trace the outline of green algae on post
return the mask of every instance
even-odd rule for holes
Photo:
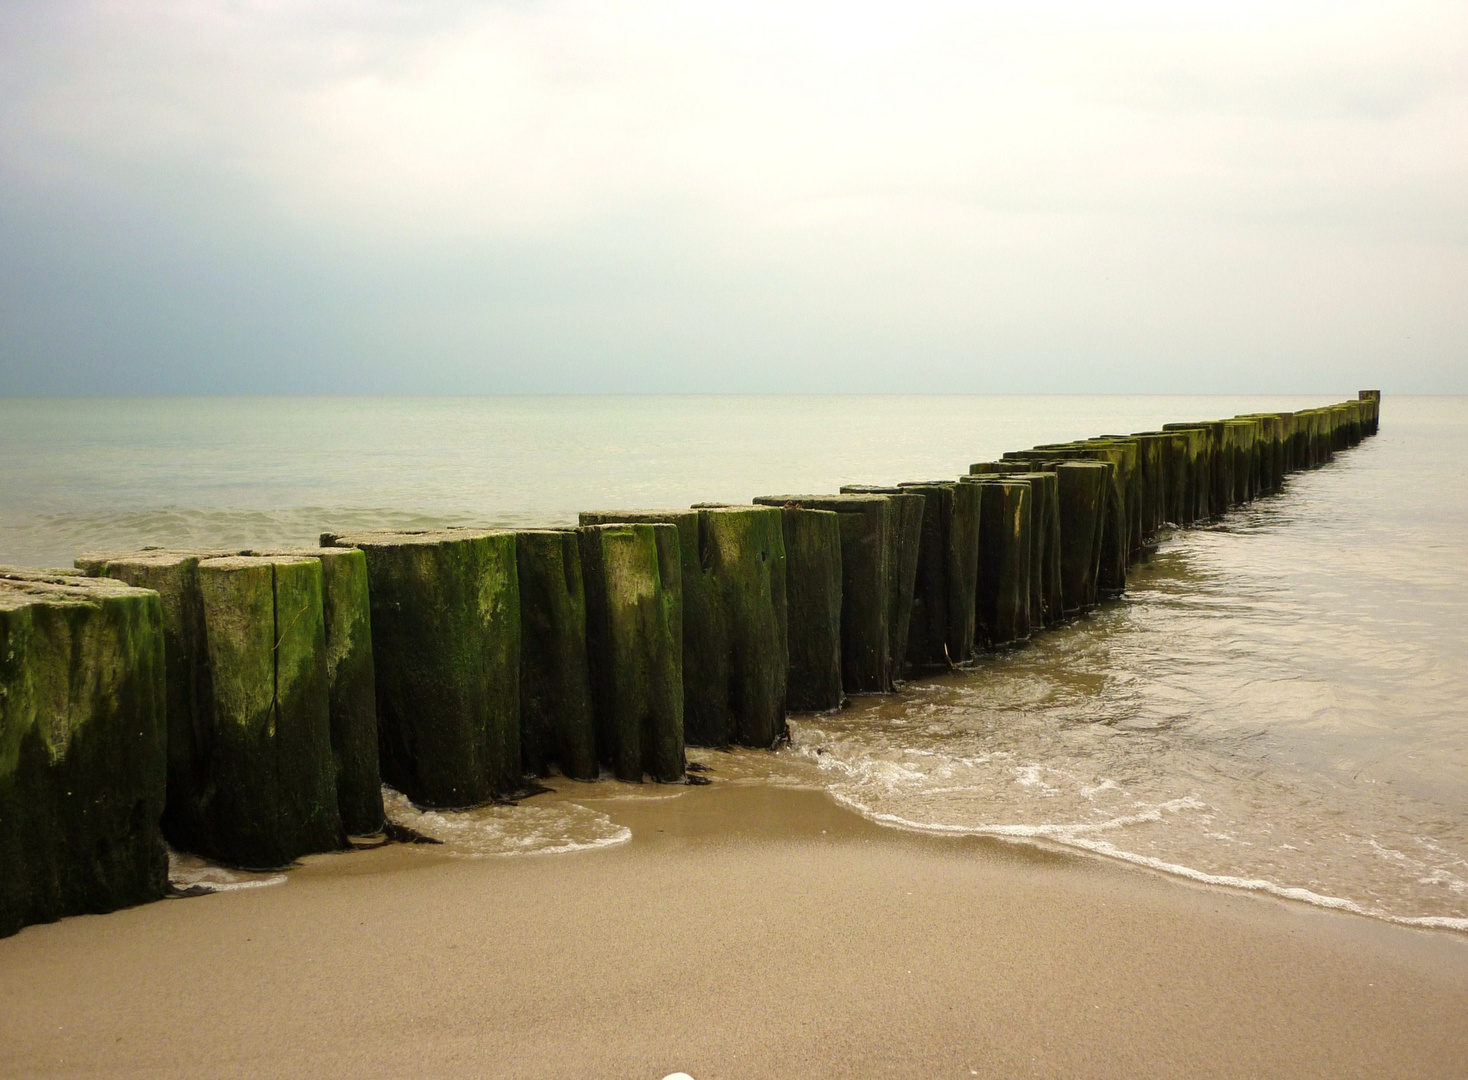
[[[331,744],[320,562],[315,559],[228,557],[200,560],[198,574],[211,692],[207,707],[210,747],[209,797],[205,812],[210,833],[201,854],[234,865],[255,868],[281,867],[306,854],[344,847],[344,833],[336,800],[335,773]]]
[[[337,798],[338,759],[334,752],[322,561],[315,555],[234,556],[214,553],[147,551],[130,554],[82,556],[77,565],[88,573],[158,590],[161,599],[167,671],[168,781],[162,832],[175,847],[234,865],[261,868],[284,865],[304,854],[340,848],[344,842],[343,820]]]
[[[1128,461],[1135,465],[1135,449],[1133,444],[1091,443],[1059,444],[1006,454],[1006,460],[1031,463],[1036,461],[1090,459],[1109,463],[1106,512],[1101,517],[1103,532],[1098,587],[1101,596],[1108,597],[1119,595],[1125,590],[1127,571],[1133,549],[1131,528],[1132,516],[1126,468]]]
[[[274,596],[274,743],[280,814],[275,831],[290,861],[301,855],[343,847],[344,833],[336,789],[337,770],[331,730],[329,656],[324,617],[323,565],[319,558],[270,558]],[[205,589],[215,566],[232,560],[209,560],[200,564],[201,589]],[[206,628],[210,626],[206,590]]]
[[[1027,639],[1030,633],[1031,489],[1027,482],[985,477],[968,481],[980,488],[981,496],[976,613],[977,634],[984,647],[995,648]]]
[[[890,649],[890,683],[895,687],[902,681],[906,666],[915,586],[923,533],[924,499],[921,495],[899,486],[848,485],[841,488],[841,494],[858,495],[881,495],[889,500],[891,527],[888,534],[889,550],[888,558],[889,572],[888,618]]]
[[[689,745],[724,747],[731,744],[767,746],[784,735],[789,656],[785,582],[785,550],[782,523],[778,512],[766,507],[707,505],[687,510],[591,511],[580,514],[581,525],[621,523],[671,523],[678,528],[682,562],[685,734]]]
[[[841,671],[841,591],[842,575],[840,518],[835,512],[790,506],[780,508],[786,557],[789,669],[787,687],[787,707],[793,711],[824,711],[839,708],[844,701]]]
[[[890,499],[883,495],[783,495],[756,497],[756,505],[827,510],[840,515],[842,591],[841,600],[842,643],[842,684],[847,693],[885,693],[893,690],[889,618],[894,570],[889,562],[893,548],[890,533],[894,525]]]
[[[1143,542],[1152,541],[1167,519],[1167,500],[1166,459],[1168,436],[1157,432],[1134,433],[1130,438],[1137,444],[1141,489],[1140,534]]]
[[[361,550],[346,548],[321,548],[318,553],[323,574],[323,608],[330,707],[331,742],[335,758],[337,801],[344,827],[349,834],[360,835],[378,832],[384,823],[376,712],[375,670],[372,651],[370,604],[366,558]]]
[[[968,662],[974,655],[980,500],[980,493],[974,485],[952,481],[906,482],[900,488],[925,496],[923,526],[909,631],[907,661],[915,667],[950,667]]]
[[[1064,461],[1056,465],[1059,534],[1061,543],[1060,568],[1062,607],[1066,616],[1078,615],[1094,607],[1098,600],[1098,582],[1102,553],[1102,540],[1109,474],[1115,467],[1109,462],[1093,461]]]
[[[581,526],[618,523],[671,524],[677,527],[681,562],[684,684],[684,733],[688,745],[721,747],[727,745],[727,703],[716,694],[718,654],[708,643],[719,641],[720,632],[711,599],[707,594],[700,558],[698,513],[696,509],[584,510],[577,518]]]
[[[179,553],[203,558],[237,556],[287,557],[320,560],[322,575],[322,600],[330,706],[331,745],[335,763],[337,801],[344,829],[353,836],[379,832],[384,822],[376,713],[375,668],[372,656],[370,606],[365,555],[359,549],[339,547],[305,548],[279,548]],[[100,566],[97,556],[84,556],[77,565]]]
[[[587,616],[587,647],[596,720],[598,751],[619,779],[640,784],[646,772],[659,782],[681,782],[685,776],[684,743],[683,630],[681,574],[683,565],[677,526],[663,523],[584,525],[578,531]]]
[[[105,912],[161,898],[167,890],[167,850],[158,824],[165,802],[167,735],[163,613],[159,596],[151,591],[69,575],[0,569],[0,938],[32,924],[76,914]]]
[[[453,529],[415,533],[391,531],[322,536],[324,546],[355,546],[365,553],[369,578],[382,778],[418,805],[439,808],[469,807],[514,794],[523,786],[519,740],[519,591],[513,531]]]
[[[1358,392],[1358,400],[1364,404],[1363,417],[1363,436],[1369,436],[1374,435],[1378,432],[1381,391],[1377,390],[1363,390]]]
[[[1032,631],[1060,623],[1064,617],[1060,577],[1061,546],[1057,481],[1056,473],[1047,470],[1009,474],[1005,479],[1026,481],[1031,487],[1031,528],[1032,550],[1030,583],[1030,618]]]
[[[708,594],[716,607],[724,644],[716,689],[727,703],[727,741],[744,746],[769,748],[785,736],[789,658],[787,560],[781,511],[764,505],[699,508],[700,554]]]
[[[1168,433],[1166,445],[1166,470],[1168,490],[1168,522],[1180,527],[1189,527],[1195,522],[1195,503],[1193,493],[1193,484],[1196,468],[1195,464],[1202,433],[1194,430]]]
[[[1237,420],[1224,421],[1225,436],[1225,446],[1231,455],[1232,465],[1233,489],[1231,496],[1231,505],[1241,505],[1254,499],[1257,476],[1257,470],[1254,459],[1257,425],[1255,421]]]
[[[1228,511],[1233,502],[1234,477],[1234,459],[1231,445],[1226,443],[1225,421],[1206,421],[1187,423],[1171,423],[1163,425],[1164,432],[1195,430],[1205,433],[1204,464],[1198,469],[1195,478],[1196,519],[1201,520],[1220,516]]]
[[[580,780],[595,780],[599,773],[586,634],[586,607],[579,542],[575,529],[518,530],[516,544],[521,622],[520,682],[522,763],[527,775],[546,776],[553,762],[564,776]]]
[[[203,853],[210,847],[210,829],[205,811],[211,765],[207,704],[212,695],[197,568],[200,560],[197,554],[169,552],[142,552],[131,554],[85,555],[77,559],[77,566],[92,576],[115,579],[139,588],[155,591],[160,597],[164,646],[167,737],[167,797],[160,827],[168,842],[180,850]]]

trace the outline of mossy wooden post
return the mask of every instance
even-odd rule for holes
[[[1280,472],[1282,485],[1285,477],[1297,470],[1298,466],[1295,459],[1297,421],[1294,413],[1280,413],[1279,417],[1281,422],[1281,465]]]
[[[1274,417],[1275,425],[1273,446],[1274,450],[1274,461],[1273,468],[1276,492],[1284,490],[1286,479],[1291,470],[1290,459],[1290,452],[1292,440],[1293,416],[1289,413],[1275,413]]]
[[[715,746],[739,745],[768,746],[784,734],[789,655],[783,531],[779,513],[769,507],[706,505],[686,511],[594,511],[581,514],[582,524],[665,521],[678,527],[683,560],[685,728],[689,744]]]
[[[1310,468],[1310,455],[1309,438],[1310,418],[1307,411],[1297,411],[1292,414],[1291,446],[1290,455],[1291,471],[1301,471]]]
[[[381,769],[384,779],[418,805],[439,808],[469,807],[512,795],[522,788],[519,703],[520,612],[515,533],[501,530],[452,529],[420,532],[375,532],[322,536],[324,546],[355,546],[365,553],[369,577]]]
[[[924,495],[923,532],[915,583],[907,653],[908,662],[916,667],[947,667],[968,662],[974,655],[980,492],[971,484],[948,481],[904,483],[901,488]]]
[[[1060,595],[1060,552],[1057,477],[1052,471],[1029,471],[1007,475],[1006,479],[1030,483],[1031,545],[1029,616],[1031,633],[1063,621],[1063,602]]]
[[[1242,419],[1249,425],[1245,437],[1249,466],[1248,475],[1249,487],[1248,497],[1251,502],[1263,494],[1264,469],[1262,460],[1263,456],[1263,422],[1257,417],[1247,417]]]
[[[1377,434],[1379,427],[1379,415],[1381,395],[1380,390],[1363,390],[1358,392],[1358,398],[1365,406],[1363,418],[1363,434],[1368,437]]]
[[[981,476],[973,481],[981,490],[980,532],[976,602],[976,622],[980,639],[987,648],[995,648],[1027,639],[1030,627],[1029,609],[1030,595],[1028,575],[1032,543],[1030,535],[1030,487],[1027,482]]]
[[[1209,422],[1207,426],[1211,436],[1210,441],[1212,458],[1210,503],[1211,517],[1217,518],[1225,514],[1232,508],[1234,501],[1234,471],[1235,453],[1223,420]]]
[[[1342,403],[1337,403],[1326,407],[1330,418],[1331,440],[1331,448],[1333,452],[1339,452],[1349,448],[1349,423],[1348,406]]]
[[[1271,459],[1267,464],[1271,481],[1270,493],[1277,493],[1283,490],[1288,471],[1289,437],[1291,413],[1268,413],[1260,415],[1270,422],[1266,425],[1268,449]]]
[[[1120,452],[1118,466],[1125,482],[1128,514],[1128,563],[1135,562],[1143,557],[1145,548],[1150,537],[1145,535],[1142,528],[1143,509],[1146,498],[1146,488],[1141,466],[1141,449],[1138,439],[1118,435],[1089,440],[1093,444],[1110,447]]]
[[[1035,548],[1039,561],[1038,572],[1042,583],[1044,624],[1048,626],[1059,625],[1065,618],[1061,591],[1061,547],[1058,478],[1052,467],[1032,476],[1032,494],[1034,498],[1032,509],[1032,526],[1041,535]]]
[[[1197,454],[1192,485],[1194,504],[1193,518],[1195,523],[1209,520],[1213,515],[1212,505],[1216,454],[1215,437],[1211,428],[1202,425],[1186,429],[1197,437]]]
[[[1103,597],[1118,596],[1125,591],[1129,564],[1134,547],[1131,532],[1133,523],[1128,494],[1129,487],[1126,470],[1127,456],[1121,447],[1084,444],[1083,456],[1106,461],[1113,466],[1110,472],[1107,508],[1103,518],[1103,546],[1098,588]]]
[[[685,777],[682,586],[682,551],[677,526],[664,523],[625,523],[584,526],[578,530],[587,617],[587,646],[600,755],[620,780],[641,783],[646,772],[657,782],[681,782]]]
[[[1195,519],[1195,500],[1193,487],[1196,474],[1196,461],[1201,435],[1196,431],[1175,431],[1167,435],[1165,445],[1166,472],[1168,489],[1167,504],[1167,520],[1176,526],[1185,528],[1191,526]]]
[[[335,764],[337,801],[344,827],[349,834],[360,835],[379,831],[384,822],[376,713],[375,669],[372,652],[369,590],[365,555],[356,548],[323,548],[318,552],[323,576],[323,606],[330,708],[330,731]]]
[[[1225,424],[1226,440],[1232,455],[1234,485],[1231,497],[1232,505],[1243,505],[1254,498],[1257,473],[1254,453],[1256,425],[1254,421],[1228,420]]]
[[[330,706],[320,561],[314,558],[234,556],[201,560],[197,568],[207,656],[210,669],[208,841],[200,853],[233,865],[257,868],[282,866],[308,853],[339,849],[345,841],[337,800],[330,728]]]
[[[889,531],[889,623],[891,682],[894,687],[902,681],[906,665],[918,565],[921,553],[924,515],[924,497],[898,486],[847,485],[841,488],[841,494],[882,495],[889,499],[892,525]]]
[[[75,563],[90,576],[116,579],[139,588],[153,590],[160,595],[166,678],[167,758],[167,798],[160,826],[168,842],[182,851],[201,852],[208,848],[210,831],[205,812],[205,793],[209,789],[210,741],[207,711],[211,692],[197,570],[199,557],[191,553],[143,552],[131,554],[83,555]]]
[[[1242,492],[1247,490],[1247,477],[1242,471],[1244,453],[1242,443],[1242,425],[1236,422],[1223,421],[1224,434],[1221,443],[1221,458],[1224,462],[1229,486],[1224,495],[1225,501],[1224,506],[1226,511],[1242,504]]]
[[[1025,451],[1007,452],[1006,460],[1021,462],[1084,459],[1104,461],[1113,466],[1108,474],[1107,511],[1100,519],[1103,527],[1101,560],[1098,583],[1100,594],[1107,597],[1119,595],[1125,590],[1127,570],[1131,549],[1129,498],[1125,467],[1128,460],[1127,447],[1116,443],[1093,440],[1084,443],[1052,444]]]
[[[829,510],[840,515],[842,586],[842,682],[847,693],[885,693],[893,690],[889,618],[892,571],[889,560],[893,546],[889,534],[894,525],[890,498],[882,495],[776,495],[755,498],[756,505]]]
[[[346,836],[337,791],[337,756],[332,740],[330,656],[325,617],[323,560],[315,557],[272,557],[268,560],[273,578],[274,729],[275,777],[280,790],[277,835],[289,862],[302,855],[343,848]],[[235,561],[219,559],[200,562],[200,574],[211,652],[216,634],[210,615],[209,587],[219,566]],[[234,576],[240,572],[224,570],[220,577]],[[219,705],[216,665],[216,710]]]
[[[1062,461],[1056,467],[1058,512],[1059,518],[1061,603],[1064,614],[1071,617],[1093,608],[1098,600],[1097,585],[1101,562],[1107,487],[1110,483],[1109,473],[1115,468],[1109,461]]]
[[[1153,541],[1167,518],[1167,491],[1165,453],[1166,436],[1155,432],[1134,433],[1130,438],[1137,444],[1142,497],[1140,517],[1141,540],[1144,544]]]
[[[1316,433],[1318,426],[1318,411],[1313,409],[1296,411],[1295,454],[1296,469],[1305,470],[1318,466],[1317,456]]]
[[[789,506],[780,508],[786,557],[786,588],[788,623],[789,674],[787,688],[788,707],[793,711],[823,711],[839,708],[844,701],[841,646],[842,590],[841,535],[839,515],[830,511]]]
[[[1197,501],[1196,520],[1205,520],[1225,514],[1233,502],[1233,450],[1226,444],[1225,421],[1206,421],[1202,422],[1165,424],[1163,431],[1197,430],[1203,432],[1202,459],[1195,481],[1195,497]]]
[[[1267,485],[1266,494],[1276,494],[1283,490],[1288,467],[1290,413],[1272,413],[1260,415],[1265,436],[1265,468],[1267,472]]]
[[[1345,402],[1345,410],[1347,418],[1348,445],[1353,447],[1359,444],[1363,438],[1362,405],[1360,401],[1352,400]]]
[[[575,529],[519,530],[516,535],[517,574],[520,593],[520,685],[522,766],[527,774],[546,777],[553,762],[564,776],[580,780],[595,780],[599,774],[587,644],[586,606],[579,539]]]
[[[1331,444],[1330,419],[1328,410],[1317,408],[1308,411],[1309,422],[1307,439],[1308,449],[1308,463],[1310,468],[1319,468],[1329,462],[1333,455]]]
[[[1235,417],[1234,420],[1245,420],[1254,425],[1252,440],[1252,466],[1251,481],[1253,498],[1261,497],[1272,492],[1273,488],[1272,471],[1272,461],[1273,455],[1270,443],[1273,427],[1273,417],[1263,414],[1249,414]]]
[[[1111,435],[1086,440],[1081,446],[1103,450],[1117,467],[1117,478],[1123,494],[1126,545],[1125,560],[1127,566],[1143,557],[1145,545],[1142,529],[1142,517],[1145,492],[1140,462],[1140,448],[1137,440],[1129,436]]]
[[[1264,441],[1262,449],[1264,456],[1263,470],[1266,474],[1267,482],[1266,494],[1277,494],[1283,490],[1285,471],[1285,442],[1284,438],[1285,418],[1274,413],[1260,417]]]
[[[345,831],[356,836],[377,833],[384,823],[376,714],[375,669],[372,653],[369,587],[364,553],[354,547],[243,549],[227,555],[314,559],[320,561],[322,573],[322,600],[329,695],[330,728],[338,806]],[[224,557],[226,553],[218,552],[212,557]]]
[[[727,679],[720,689],[727,706],[728,741],[745,746],[769,748],[785,736],[789,658],[787,560],[780,509],[763,506],[699,507],[700,557],[727,644]]]
[[[1251,415],[1237,418],[1247,421],[1251,426],[1248,438],[1252,468],[1250,476],[1251,490],[1250,499],[1256,499],[1268,493],[1270,462],[1272,451],[1268,449],[1268,430],[1270,421],[1262,416]]]
[[[721,692],[726,683],[727,653],[722,626],[708,593],[708,583],[701,564],[698,513],[696,509],[664,509],[583,511],[578,518],[581,526],[618,523],[671,524],[678,528],[682,599],[684,712],[685,738],[688,745],[722,747],[728,745],[729,729],[727,706]]]
[[[0,938],[23,926],[88,912],[104,912],[161,898],[167,890],[167,850],[158,824],[165,804],[167,736],[163,615],[159,595],[116,582],[0,569]]]

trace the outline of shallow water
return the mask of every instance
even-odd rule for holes
[[[858,698],[837,715],[795,717],[788,750],[696,755],[726,780],[816,784],[873,819],[904,827],[981,833],[1099,853],[1164,870],[1394,918],[1468,929],[1468,502],[1468,399],[1386,399],[1380,435],[1215,526],[1176,534],[1132,574],[1128,595],[1084,620],[964,671],[912,684],[897,698]],[[570,522],[579,508],[748,500],[752,495],[951,475],[1009,448],[1161,423],[1323,403],[1323,398],[1096,398],[559,398],[416,400],[258,399],[0,402],[0,562],[58,565],[86,549],[186,543],[217,545],[311,542],[322,529],[385,524]],[[624,836],[605,814],[578,806],[571,794],[463,815],[421,815],[404,804],[394,814],[466,855],[565,850],[619,842]]]

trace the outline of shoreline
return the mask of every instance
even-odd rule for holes
[[[0,943],[0,1076],[275,1076],[662,1076],[681,1068],[697,1078],[814,1075],[1447,1075],[1468,1056],[1468,943],[1459,934],[1405,927],[1094,858],[994,838],[925,835],[879,825],[811,789],[726,782],[688,789],[566,794],[632,831],[629,842],[572,853],[474,860],[405,845],[306,860],[281,887],[247,889],[29,927]]]
[[[975,828],[915,822],[888,814],[870,813],[853,802],[831,795],[838,804],[876,825],[921,836],[963,838],[986,840],[1050,854],[1097,859],[1107,864],[1151,873],[1170,881],[1288,902],[1406,928],[1445,932],[1456,935],[1468,933],[1468,918],[1445,916],[1396,916],[1367,909],[1353,901],[1295,886],[1287,886],[1262,878],[1245,878],[1234,875],[1213,873],[1124,850],[1110,843],[1055,839],[1046,826],[994,826]]]

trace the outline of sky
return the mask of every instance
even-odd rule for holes
[[[1082,3],[518,1],[0,2],[0,394],[925,393],[1399,393],[1468,393],[1468,4],[1458,3]]]

